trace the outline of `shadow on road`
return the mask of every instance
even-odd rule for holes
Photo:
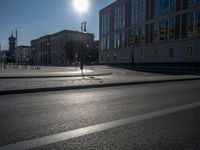
[[[155,67],[156,68],[152,67],[142,67],[144,68],[138,67],[132,67],[132,65],[107,65],[110,67],[120,69],[126,69],[132,71],[138,71],[146,73],[162,74],[165,75],[195,75],[200,76],[200,69],[192,68],[164,68],[165,67],[161,68]]]

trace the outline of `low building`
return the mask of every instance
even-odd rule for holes
[[[5,63],[7,62],[7,56],[9,51],[7,50],[2,50],[1,53],[2,62]]]
[[[101,64],[129,64],[133,63],[138,66],[142,65],[153,66],[157,65],[160,66],[200,66],[200,49],[199,51],[200,43],[200,0],[118,0],[100,11],[100,45],[101,49],[99,55]]]
[[[17,64],[30,64],[31,60],[31,47],[29,46],[18,46],[15,52],[15,59]]]
[[[93,48],[94,36],[94,34],[68,30],[66,30],[53,34],[44,36],[39,38],[40,39],[33,40],[31,41],[32,53],[32,64],[35,65],[45,65],[62,66],[73,65],[79,62],[80,61],[81,51],[84,50],[84,54],[85,58],[89,58],[86,56],[89,55],[89,51]]]

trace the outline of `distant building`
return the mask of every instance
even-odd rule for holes
[[[130,64],[134,62],[137,65],[149,65],[176,66],[200,66],[200,49],[199,51],[200,43],[200,0],[118,0],[100,11],[100,45],[101,49],[99,54],[100,58],[100,63],[111,64]]]
[[[29,64],[31,61],[31,47],[29,46],[18,46],[15,53],[15,59],[16,63],[21,64]]]
[[[8,50],[2,50],[1,53],[2,62],[5,63],[7,60]]]
[[[14,57],[15,58],[16,44],[16,39],[13,35],[13,34],[9,37],[8,41],[9,39],[9,50],[8,57],[8,61],[12,62],[16,62],[15,61]]]
[[[76,31],[66,30],[50,35],[47,35],[31,41],[32,53],[32,64],[35,65],[56,65],[61,66],[72,65],[79,62],[81,50],[84,50],[84,55],[86,56],[85,59],[89,53],[89,51],[93,48],[94,36],[94,35],[90,33],[84,33]]]

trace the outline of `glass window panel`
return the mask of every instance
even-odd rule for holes
[[[194,13],[188,13],[187,16],[186,29],[187,37],[192,37],[194,32]]]
[[[170,0],[170,12],[174,12],[176,9],[176,0]]]
[[[153,40],[154,42],[158,41],[158,36],[159,26],[157,21],[153,23]]]
[[[158,57],[158,49],[156,48],[154,48],[152,52],[153,58],[153,59],[157,59]]]
[[[196,32],[199,36],[200,34],[200,12],[198,12],[197,15],[197,27]]]
[[[196,0],[187,0],[187,7],[190,7],[194,5],[195,1]]]
[[[154,18],[158,16],[159,12],[159,0],[155,0],[154,3]]]
[[[169,39],[174,39],[175,37],[175,17],[173,17],[169,19]]]
[[[167,29],[167,21],[163,20],[159,22],[161,23],[159,25],[160,37],[161,42],[162,41],[166,40],[166,36],[167,32],[166,33]]]
[[[140,39],[141,43],[145,43],[145,26],[144,24],[141,28],[141,34]]]
[[[125,27],[125,5],[121,5],[116,8],[115,9],[115,18],[114,25],[114,29],[117,30],[121,29]]]

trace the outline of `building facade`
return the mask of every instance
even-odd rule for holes
[[[29,46],[18,46],[15,53],[15,60],[17,64],[30,64],[31,62],[31,47]]]
[[[134,63],[137,65],[159,65],[163,64],[174,65],[186,65],[190,64],[195,65],[199,65],[200,59],[200,9],[200,0],[118,0],[100,11],[100,54],[99,52],[100,63],[107,63],[111,64],[122,63]]]
[[[65,30],[54,34],[41,37],[39,39],[33,40],[31,41],[32,53],[32,64],[35,65],[50,65],[61,66],[72,65],[79,62],[80,54],[80,50],[84,50],[84,52],[85,56],[86,56],[89,50],[92,49],[94,40],[94,35],[90,33],[86,33],[75,31],[67,30]]]

